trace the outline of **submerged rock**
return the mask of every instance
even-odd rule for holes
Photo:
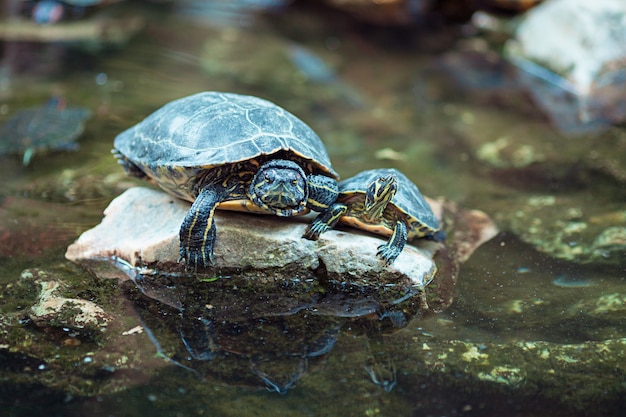
[[[512,231],[522,240],[542,252],[557,258],[582,263],[600,263],[616,265],[623,264],[626,260],[626,211],[621,203],[615,202],[606,202],[602,205],[587,205],[584,199],[563,195],[520,195],[513,205],[517,209],[513,210],[500,209],[495,217],[501,226]],[[507,205],[511,205],[510,200]]]
[[[612,127],[602,134],[575,139],[559,135],[539,121],[504,113],[496,120],[488,110],[460,105],[455,114],[468,119],[452,127],[460,139],[458,145],[466,148],[474,160],[492,181],[486,181],[472,192],[472,198],[479,202],[485,210],[491,213],[502,231],[509,230],[540,251],[560,259],[566,259],[581,263],[596,262],[616,265],[624,262],[626,251],[624,237],[626,222],[624,203],[626,196],[626,139],[622,128]],[[492,199],[495,192],[508,196],[503,199]],[[490,197],[478,197],[485,191]]]
[[[41,290],[37,302],[30,308],[29,317],[38,327],[55,327],[94,333],[105,331],[112,317],[99,306],[91,301],[79,298],[69,298],[62,295],[66,286],[62,281],[56,280],[39,271],[27,271],[22,272],[22,279],[34,279],[36,284],[40,284]]]

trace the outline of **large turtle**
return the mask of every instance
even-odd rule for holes
[[[305,213],[309,210],[324,211],[334,202],[338,194],[337,181],[338,177],[332,167],[324,145],[312,129],[292,114],[270,102],[256,97],[220,92],[203,92],[168,103],[141,122],[116,137],[113,151],[128,174],[149,178],[170,194],[193,203],[181,226],[180,233],[180,258],[191,268],[213,265],[213,252],[216,230],[213,220],[214,211],[217,207],[235,210],[261,211],[279,216],[292,216]]]
[[[36,153],[51,149],[58,150],[76,150],[78,146],[75,141],[84,131],[86,120],[92,115],[88,109],[80,107],[66,107],[65,100],[58,98],[52,98],[43,106],[19,110],[10,119],[0,126],[0,154],[23,154],[22,160],[24,165],[28,165]]]
[[[315,219],[306,230],[304,237],[316,241],[320,234],[334,227],[340,222],[364,230],[385,236],[390,236],[388,242],[379,246],[378,255],[388,264],[392,263],[402,251],[408,238],[431,237],[441,240],[440,224],[429,205],[415,184],[399,171],[394,169],[375,169],[362,172],[339,183],[339,196],[334,204]]]

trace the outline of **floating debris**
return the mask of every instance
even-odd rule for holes
[[[117,16],[100,12],[82,20],[41,25],[33,21],[16,18],[0,21],[0,39],[7,41],[32,42],[41,42],[48,43],[52,42],[87,43],[98,45],[120,45],[125,43],[143,28],[146,22],[143,16],[126,12]]]

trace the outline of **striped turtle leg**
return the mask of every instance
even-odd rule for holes
[[[337,181],[335,179],[321,175],[312,175],[314,174],[308,176],[307,183],[309,194],[308,193],[307,207],[315,211],[321,212],[328,209],[336,200],[339,194]]]
[[[196,269],[199,267],[207,267],[213,265],[213,250],[216,234],[216,228],[214,222],[214,215],[215,209],[218,203],[223,200],[226,189],[215,186],[205,188],[200,192],[187,214],[181,226],[179,234],[180,240],[180,259],[185,261],[186,268],[191,269]]]
[[[220,351],[219,347],[216,344],[211,329],[212,325],[210,321],[194,314],[192,317],[187,316],[183,316],[179,323],[179,333],[182,341],[186,349],[194,359],[206,361],[215,358]]]
[[[313,240],[317,240],[321,234],[335,227],[341,217],[346,214],[348,207],[344,204],[336,203],[331,205],[328,209],[320,213],[307,228],[303,235],[306,239]]]
[[[391,264],[399,255],[405,246],[407,239],[407,227],[405,223],[401,221],[397,221],[392,235],[389,239],[388,242],[378,247],[377,255],[383,259],[386,265]]]

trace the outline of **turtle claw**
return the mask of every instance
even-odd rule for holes
[[[203,251],[199,248],[195,248],[193,247],[188,250],[181,246],[180,250],[179,261],[184,261],[186,271],[187,270],[196,271],[200,268],[206,268],[211,266],[214,264],[213,253],[207,250]]]
[[[113,149],[111,152],[117,160],[118,164],[122,167],[127,175],[138,178],[145,178],[147,175],[136,164],[131,161],[126,157],[117,149]]]
[[[321,212],[311,223],[303,235],[304,238],[311,240],[318,240],[321,234],[335,227],[340,219],[347,211],[347,206],[344,204],[337,203],[333,204],[327,209]]]
[[[383,244],[378,247],[377,256],[381,258],[381,259],[385,261],[385,266],[387,266],[394,262],[399,255],[401,251],[391,245],[387,244]]]
[[[307,228],[303,236],[305,238],[309,240],[318,240],[321,234],[329,230],[330,227],[322,221],[316,218]]]

